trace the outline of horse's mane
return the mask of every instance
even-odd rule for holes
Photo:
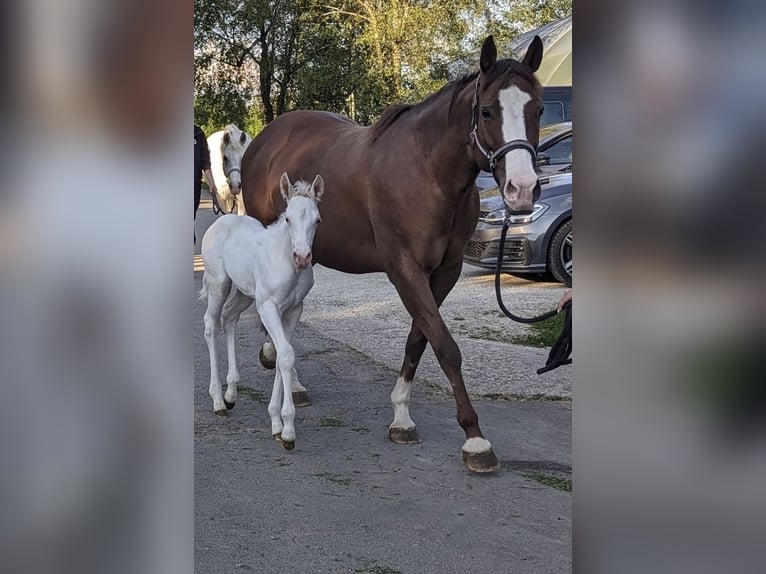
[[[312,184],[303,180],[298,180],[292,184],[293,190],[292,196],[301,196],[306,197],[312,199],[317,199],[312,191]]]
[[[403,115],[412,110],[420,109],[429,105],[435,100],[445,95],[450,95],[450,102],[448,111],[449,115],[460,92],[470,83],[475,81],[480,72],[473,72],[459,77],[449,82],[439,90],[418,103],[412,104],[397,104],[386,107],[377,122],[372,126],[372,142],[376,141],[383,133]],[[493,68],[489,81],[493,81],[502,74],[520,75],[534,85],[537,85],[537,81],[529,67],[513,59],[498,60]]]

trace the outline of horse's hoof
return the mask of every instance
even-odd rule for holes
[[[299,407],[303,407],[311,405],[311,402],[309,397],[307,391],[292,391],[292,397],[294,406]]]
[[[280,441],[284,449],[289,451],[294,449],[295,445],[295,441],[286,441],[282,440]]]
[[[259,353],[259,358],[262,365],[265,369],[271,370],[275,369],[276,365],[276,360],[270,360],[266,357],[262,347]]]
[[[276,433],[272,435],[274,439],[275,440],[279,442],[283,441],[282,440],[281,437],[281,433]]]
[[[224,418],[228,418],[228,410],[226,409],[219,409],[221,410],[216,410],[215,413],[218,417]]]
[[[418,444],[422,442],[422,440],[419,436],[416,427],[406,428],[389,427],[389,437],[392,442],[399,444]]]
[[[234,402],[229,402],[224,399],[224,402],[227,409],[229,410],[233,409],[236,403]]]
[[[496,471],[499,465],[499,461],[491,448],[489,451],[478,453],[470,453],[463,451],[463,460],[470,471],[477,473],[488,473]]]

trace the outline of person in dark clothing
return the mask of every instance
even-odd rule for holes
[[[217,191],[211,170],[210,155],[205,134],[200,127],[195,124],[194,127],[194,218],[196,221],[196,214],[200,203],[201,195],[201,181],[203,174],[208,185],[211,195],[217,194]],[[196,232],[195,230],[194,241],[196,244]]]

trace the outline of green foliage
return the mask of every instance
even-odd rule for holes
[[[448,64],[457,60],[474,57],[486,33],[494,33],[500,46],[522,32],[571,13],[571,0],[516,0],[512,3],[494,0],[195,0],[194,26],[195,50],[195,119],[202,124],[220,127],[232,121],[254,133],[275,117],[291,109],[322,109],[346,114],[364,125],[373,122],[385,107],[394,103],[419,101],[448,81]]]

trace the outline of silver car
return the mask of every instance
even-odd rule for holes
[[[517,274],[541,274],[549,271],[557,281],[572,286],[572,175],[571,171],[541,175],[541,194],[531,214],[522,216],[511,216],[504,250],[503,271]],[[506,210],[499,188],[495,186],[480,192],[480,215],[476,230],[464,251],[464,262],[483,268],[495,269],[501,233]]]

